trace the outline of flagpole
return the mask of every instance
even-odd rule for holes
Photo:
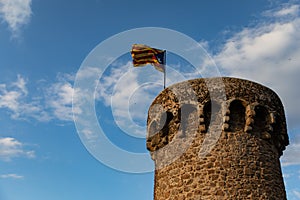
[[[164,59],[163,63],[164,61],[164,90],[166,86],[166,50],[164,50],[164,54],[165,54]]]

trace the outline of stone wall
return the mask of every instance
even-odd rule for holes
[[[179,199],[186,200],[205,199],[209,200],[220,199],[254,199],[285,200],[286,196],[279,159],[288,143],[285,116],[281,101],[273,91],[259,84],[245,80],[233,78],[213,78],[209,79],[198,79],[187,81],[170,86],[160,93],[149,108],[148,119],[148,126],[147,147],[150,152],[156,168],[155,173],[154,200]]]

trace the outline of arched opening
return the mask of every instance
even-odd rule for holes
[[[158,133],[159,131],[163,131],[163,134],[167,134],[168,130],[168,124],[170,123],[174,116],[173,115],[171,112],[166,111],[166,112],[161,113],[161,116],[158,123],[156,120],[154,120],[152,121],[149,127],[149,130],[148,137],[151,137]]]
[[[265,131],[267,124],[268,126],[269,120],[269,115],[267,109],[263,106],[259,105],[254,107],[256,108],[254,109],[255,113],[254,119],[253,130],[255,132],[260,132]]]
[[[218,103],[214,101],[208,101],[204,106],[203,110],[204,114],[204,121],[206,129],[207,131],[208,129],[208,127],[213,124],[216,125],[218,125],[222,123],[221,118],[222,120],[221,111],[221,105]]]
[[[167,112],[163,113],[160,119],[160,123],[159,128],[163,131],[163,135],[167,134],[169,131],[169,125],[171,121],[174,117],[172,113],[173,112],[165,111]]]
[[[198,126],[199,125],[195,123],[197,120],[198,118],[199,117],[194,115],[197,114],[197,109],[195,105],[191,104],[184,104],[180,107],[179,112],[181,127],[184,134],[187,130],[196,130]]]
[[[158,125],[157,122],[154,120],[153,120],[150,125],[149,128],[148,134],[148,138],[151,137],[157,133],[158,127],[157,129]]]
[[[236,131],[243,130],[245,125],[245,107],[240,100],[235,100],[231,102],[229,107],[230,113],[229,118],[230,116],[229,125],[231,131]]]

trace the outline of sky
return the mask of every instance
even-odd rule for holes
[[[115,199],[148,200],[153,199],[153,188],[154,180],[153,165],[145,146],[147,110],[150,104],[163,88],[163,74],[152,67],[133,68],[130,53],[132,43],[148,42],[151,46],[167,50],[167,85],[193,78],[217,76],[229,76],[247,79],[263,84],[276,92],[283,102],[286,114],[290,143],[281,159],[281,163],[288,200],[300,200],[300,139],[299,108],[300,42],[300,0],[246,0],[242,1],[236,0],[220,1],[214,0],[154,1],[80,0],[0,0],[0,164],[0,200],[32,200],[39,199],[50,200]]]

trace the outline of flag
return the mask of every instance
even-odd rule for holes
[[[144,66],[145,65],[149,64],[153,65],[156,69],[162,72],[165,72],[165,57],[166,51],[158,49],[152,48],[148,46],[141,44],[134,44],[132,47],[131,54],[133,59],[133,63],[134,67]]]

